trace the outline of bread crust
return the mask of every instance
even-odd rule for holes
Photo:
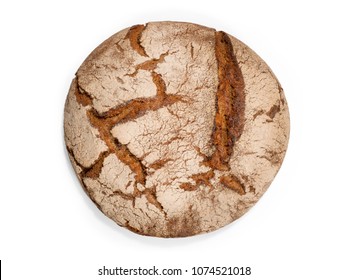
[[[280,167],[286,151],[289,135],[289,113],[283,90],[275,76],[265,62],[243,43],[226,33],[195,24],[176,22],[152,22],[122,30],[105,41],[91,53],[78,70],[70,88],[65,106],[64,125],[66,146],[73,166],[86,192],[103,213],[121,226],[140,234],[162,237],[183,237],[213,231],[230,223],[242,215],[259,200],[270,184]]]

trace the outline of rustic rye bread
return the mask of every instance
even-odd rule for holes
[[[82,64],[72,82],[65,105],[64,124],[66,146],[74,169],[85,191],[102,212],[121,226],[140,234],[161,237],[183,237],[213,231],[230,223],[245,213],[264,193],[278,171],[285,155],[289,134],[289,113],[283,91],[277,79],[262,59],[240,41],[224,32],[194,24],[177,22],[153,22],[145,25],[136,25],[115,34],[95,49]]]

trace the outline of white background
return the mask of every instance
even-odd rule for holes
[[[186,0],[162,1],[1,1],[0,8],[0,107],[0,150],[0,257],[3,269],[3,279],[101,279],[96,270],[103,266],[132,268],[153,266],[189,269],[194,266],[251,266],[253,275],[235,279],[347,279],[347,202],[346,164],[347,48],[347,10],[342,1],[190,1]],[[285,91],[291,114],[291,137],[288,151],[280,172],[263,198],[249,212],[236,222],[213,233],[182,239],[162,239],[139,236],[119,227],[99,212],[82,190],[68,160],[63,141],[63,107],[68,88],[76,70],[90,52],[100,43],[118,30],[136,24],[161,20],[170,20],[194,22],[228,32],[246,43],[268,63],[279,79]],[[192,277],[188,273],[176,279],[233,279],[233,277]],[[134,277],[138,279],[153,279],[153,277]],[[158,277],[154,279],[172,279]]]

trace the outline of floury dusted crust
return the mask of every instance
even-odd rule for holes
[[[103,213],[120,225],[140,234],[162,237],[184,237],[215,230],[234,221],[254,205],[266,190],[276,174],[283,160],[289,136],[289,117],[287,105],[281,86],[267,65],[248,47],[233,37],[223,32],[190,23],[168,22],[156,22],[143,25],[136,25],[115,34],[95,49],[79,68],[73,81],[66,101],[64,124],[66,145],[73,166],[86,192]]]

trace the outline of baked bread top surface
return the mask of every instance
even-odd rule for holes
[[[289,137],[289,113],[283,91],[277,79],[265,62],[243,43],[226,33],[191,23],[169,22],[155,22],[144,25],[136,25],[115,34],[95,49],[82,64],[72,82],[65,106],[64,125],[66,144],[72,164],[85,190],[97,206],[109,217],[120,225],[140,234],[164,237],[176,237],[189,236],[218,229],[238,218],[256,203],[269,186],[283,161]]]

